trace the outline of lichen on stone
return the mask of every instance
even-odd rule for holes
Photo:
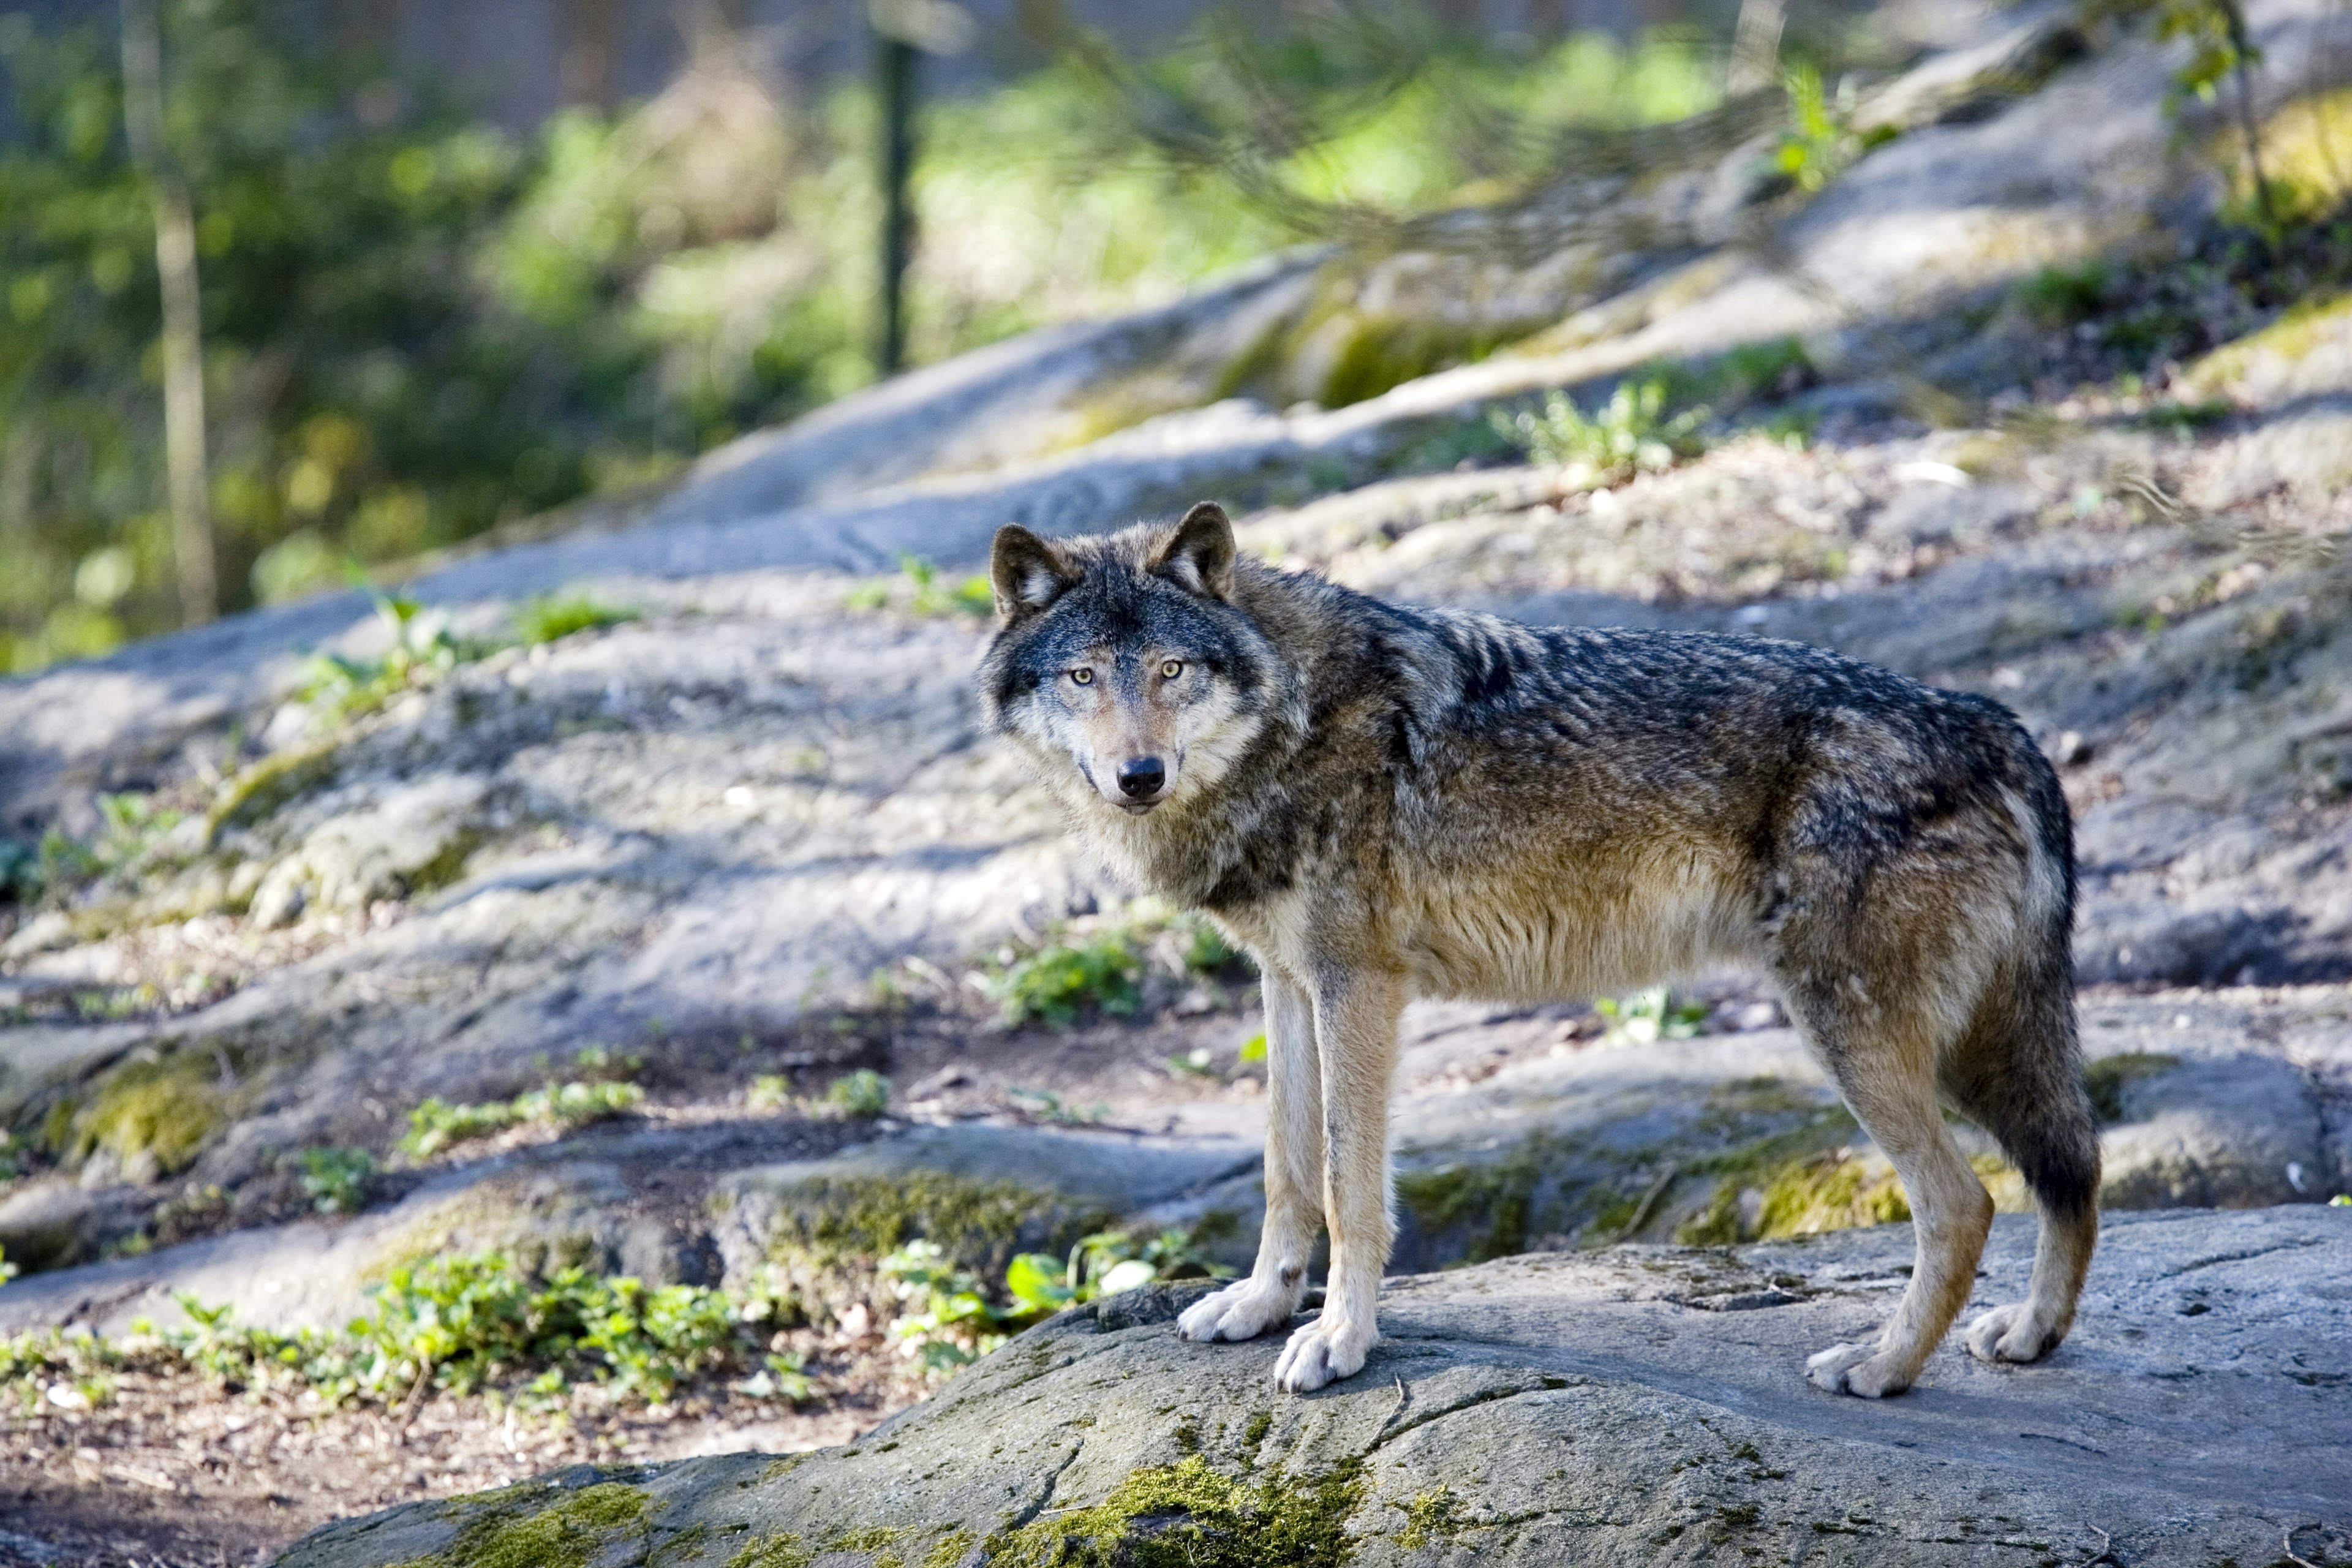
[[[1410,1550],[1455,1536],[1471,1524],[1458,1497],[1444,1484],[1414,1496],[1409,1502],[1391,1503],[1405,1514],[1405,1525],[1396,1537],[1398,1544]]]
[[[564,1494],[551,1506],[530,1512],[488,1502],[443,1552],[397,1564],[394,1568],[583,1568],[610,1542],[624,1533],[642,1533],[650,1500],[635,1486],[604,1481]]]
[[[804,1545],[798,1535],[787,1532],[756,1540],[729,1561],[726,1568],[806,1568],[816,1554]]]
[[[1051,1512],[991,1537],[983,1548],[989,1568],[1340,1568],[1352,1557],[1354,1542],[1344,1529],[1361,1503],[1365,1484],[1360,1458],[1351,1457],[1318,1476],[1270,1474],[1254,1482],[1227,1478],[1196,1454],[1173,1466],[1136,1469],[1098,1505]]]

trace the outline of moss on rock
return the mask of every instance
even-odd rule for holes
[[[917,1170],[893,1175],[817,1177],[784,1192],[769,1245],[772,1258],[828,1269],[884,1256],[919,1237],[937,1244],[961,1266],[987,1272],[1000,1271],[1013,1253],[1025,1247],[1058,1247],[1117,1217],[1097,1205],[1081,1205],[1062,1194],[1007,1180],[983,1181],[946,1172]]]
[[[2168,1072],[2181,1064],[2178,1057],[2163,1053],[2132,1052],[2101,1058],[2087,1064],[2084,1081],[2094,1109],[2103,1123],[2115,1124],[2126,1119],[2122,1098],[2130,1085]]]
[[[220,1125],[228,1107],[215,1080],[216,1064],[211,1057],[184,1052],[159,1059],[135,1059],[115,1069],[99,1083],[94,1099],[75,1115],[64,1142],[68,1157],[80,1162],[101,1151],[112,1155],[133,1180],[174,1173],[190,1164]]]
[[[548,1507],[530,1511],[496,1500],[514,1497],[514,1490],[480,1500],[482,1510],[444,1552],[399,1564],[395,1568],[583,1568],[622,1534],[643,1534],[650,1500],[635,1486],[604,1481],[567,1493]]]
[[[1353,1556],[1353,1542],[1344,1528],[1361,1503],[1366,1485],[1360,1459],[1351,1458],[1312,1478],[1273,1474],[1254,1482],[1226,1478],[1196,1454],[1176,1465],[1135,1470],[1098,1505],[1055,1513],[991,1537],[984,1549],[990,1568],[1339,1568]]]

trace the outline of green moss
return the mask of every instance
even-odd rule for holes
[[[211,843],[227,827],[264,817],[289,800],[328,779],[335,770],[337,743],[332,738],[272,753],[241,771],[221,789],[205,817],[205,843]]]
[[[2123,1094],[2131,1084],[2166,1073],[2179,1065],[2179,1058],[2168,1054],[2136,1052],[2101,1058],[2087,1064],[2084,1081],[2093,1107],[2103,1122],[2113,1124],[2124,1119]]]
[[[104,1149],[127,1167],[147,1166],[156,1174],[172,1174],[191,1163],[222,1121],[226,1106],[215,1081],[216,1065],[211,1058],[184,1052],[160,1060],[132,1061],[107,1075],[89,1106],[74,1117],[66,1148],[69,1158],[79,1161]]]
[[[937,1244],[961,1266],[994,1277],[1024,1245],[1063,1246],[1113,1217],[1098,1210],[1076,1210],[1064,1196],[1008,1181],[985,1182],[944,1172],[915,1171],[891,1176],[819,1178],[798,1185],[787,1197],[770,1251],[781,1261],[803,1260],[827,1268],[886,1256],[918,1237]]]
[[[1391,1504],[1406,1512],[1405,1526],[1396,1538],[1399,1545],[1410,1550],[1457,1535],[1470,1524],[1459,1500],[1447,1487],[1442,1484],[1434,1489],[1419,1494],[1408,1503]]]
[[[1454,1164],[1426,1171],[1400,1173],[1395,1179],[1396,1195],[1425,1234],[1433,1237],[1467,1230],[1465,1256],[1472,1261],[1484,1261],[1526,1250],[1534,1194],[1542,1173],[1537,1141],[1532,1140],[1500,1161],[1481,1164]]]
[[[1911,1213],[1895,1174],[1882,1160],[1863,1158],[1850,1150],[1837,1150],[1782,1168],[1766,1185],[1757,1235],[1765,1239],[1814,1234],[1829,1230],[1909,1220]]]
[[[958,1568],[976,1542],[976,1539],[970,1531],[958,1528],[940,1539],[925,1557],[922,1568]]]
[[[785,1533],[757,1540],[728,1562],[727,1568],[804,1568],[814,1560],[814,1552],[803,1546],[798,1535]]]
[[[1360,1504],[1364,1487],[1360,1460],[1353,1458],[1311,1479],[1273,1475],[1255,1483],[1228,1479],[1196,1454],[1177,1465],[1135,1470],[1098,1506],[1059,1512],[989,1538],[985,1559],[992,1568],[1340,1568],[1353,1554],[1344,1526]]]
[[[607,1481],[566,1494],[551,1506],[530,1514],[491,1503],[442,1553],[400,1564],[396,1568],[583,1568],[621,1532],[642,1533],[649,1500],[636,1488]]]
[[[1466,330],[1461,325],[1423,316],[1369,314],[1358,317],[1318,390],[1318,401],[1331,409],[1364,401],[1440,369],[1483,359],[1496,348],[1501,337],[1491,330]]]

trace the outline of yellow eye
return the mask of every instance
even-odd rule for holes
[[[1094,672],[1089,668],[1080,668],[1070,671],[1070,679],[1077,685],[1084,686],[1091,684],[1094,679]]]
[[[1163,661],[1160,672],[1164,679],[1172,680],[1180,677],[1185,666],[1180,661],[1172,658]]]

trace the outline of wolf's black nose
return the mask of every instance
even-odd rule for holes
[[[1141,799],[1158,792],[1165,782],[1166,773],[1162,763],[1156,756],[1131,759],[1120,764],[1116,777],[1122,793],[1131,798]]]

